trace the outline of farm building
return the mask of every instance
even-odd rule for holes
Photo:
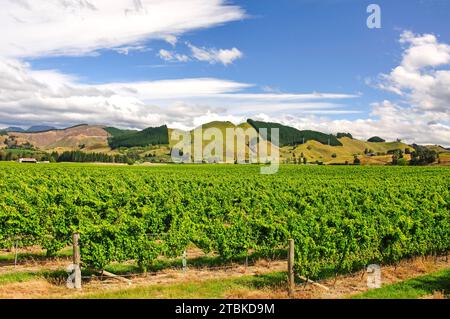
[[[17,161],[20,163],[37,163],[37,160],[33,158],[21,158]]]

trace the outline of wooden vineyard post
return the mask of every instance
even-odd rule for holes
[[[16,240],[15,243],[15,254],[14,263],[14,267],[18,266],[17,265],[18,259],[18,240]]]
[[[293,295],[295,282],[294,275],[294,253],[295,255],[294,248],[294,240],[289,238],[288,264],[288,293],[291,298]]]
[[[80,269],[81,259],[79,245],[79,237],[80,237],[78,233],[74,233],[73,236],[73,255],[74,275],[75,275],[74,282],[74,288],[79,289],[81,289],[81,267]]]
[[[245,271],[247,271],[248,267],[248,253],[246,254],[245,265]]]
[[[183,250],[182,261],[182,267],[183,273],[185,273],[187,269],[187,254],[186,249],[184,252]]]

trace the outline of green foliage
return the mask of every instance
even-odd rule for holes
[[[437,154],[436,151],[428,149],[427,147],[422,146],[415,144],[413,144],[414,151],[411,154],[411,158],[410,165],[424,165],[431,164],[435,162],[437,158]]]
[[[408,165],[408,161],[404,158],[399,158],[398,160],[397,158],[397,162],[396,165],[403,166],[404,166]]]
[[[164,145],[169,144],[168,127],[164,125],[160,127],[152,127],[136,132],[121,133],[121,134],[115,136],[113,135],[109,140],[109,144],[111,148],[128,147],[142,146],[155,145]],[[112,132],[115,132],[110,128],[108,129]]]
[[[107,127],[103,129],[113,137],[116,137],[121,136],[132,133],[136,133],[139,131],[135,130],[126,130],[120,129],[113,127]]]
[[[283,147],[284,146],[301,144],[310,140],[314,140],[326,145],[330,144],[332,146],[342,146],[342,143],[338,140],[336,136],[314,131],[306,130],[301,131],[296,129],[292,127],[282,125],[278,123],[263,122],[259,121],[255,121],[248,119],[248,123],[252,126],[260,133],[260,129],[267,128],[267,139],[271,141],[271,128],[279,128],[279,146]]]
[[[348,133],[337,133],[336,137],[337,135],[337,138],[349,137],[347,138],[353,139],[353,138],[352,134]]]
[[[114,163],[122,163],[133,164],[135,160],[125,155],[110,155],[103,153],[89,153],[78,151],[67,151],[60,154],[55,152],[50,155],[48,160],[52,162],[75,162],[84,163],[91,162]]]
[[[34,158],[38,160],[39,161],[43,161],[48,160],[48,154],[44,152],[31,150],[27,149],[15,148],[16,149],[12,149],[0,150],[0,161],[14,161],[19,159],[20,158]]]
[[[366,141],[370,142],[381,143],[386,142],[385,140],[380,137],[376,136],[370,138]]]
[[[444,167],[366,167],[344,166],[338,167],[290,165],[281,167],[279,173],[272,175],[259,175],[259,165],[170,165],[154,167],[107,167],[77,164],[56,164],[28,166],[11,163],[0,163],[0,248],[9,248],[17,239],[21,247],[36,245],[48,250],[50,255],[70,244],[73,231],[81,232],[80,242],[82,261],[85,266],[101,269],[115,261],[133,260],[144,270],[154,264],[158,256],[178,257],[192,244],[206,252],[215,252],[225,260],[240,258],[250,253],[270,256],[279,249],[285,249],[288,238],[294,238],[296,245],[296,272],[314,279],[324,273],[349,271],[362,268],[369,263],[395,262],[406,257],[448,252],[450,245],[450,190],[448,186],[450,171]]]

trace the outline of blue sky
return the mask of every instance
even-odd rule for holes
[[[364,1],[338,0],[218,1],[197,0],[192,4],[201,10],[207,3],[213,7],[228,10],[219,21],[207,21],[203,24],[173,29],[169,25],[149,35],[139,35],[138,40],[127,40],[131,33],[123,33],[123,39],[113,46],[115,39],[103,42],[97,39],[81,44],[46,39],[48,46],[28,47],[21,53],[6,47],[5,52],[21,63],[42,81],[66,76],[70,85],[104,89],[134,83],[172,80],[183,87],[185,79],[212,79],[238,86],[228,90],[214,87],[207,97],[183,94],[173,99],[144,93],[138,97],[140,112],[148,106],[144,121],[138,121],[135,113],[128,121],[126,113],[135,112],[129,109],[111,119],[106,116],[105,121],[113,121],[116,126],[142,127],[166,123],[183,128],[189,128],[209,119],[228,119],[237,122],[248,117],[276,120],[300,128],[309,128],[336,131],[350,131],[361,137],[378,133],[389,138],[420,139],[427,143],[444,143],[450,139],[448,91],[434,92],[445,84],[438,75],[449,70],[449,61],[431,62],[413,70],[409,67],[410,74],[428,76],[431,71],[436,80],[426,93],[391,71],[398,67],[404,67],[408,61],[408,48],[419,51],[421,45],[434,46],[436,50],[428,52],[428,56],[413,58],[430,61],[441,52],[448,54],[446,45],[450,44],[450,2],[443,0]],[[63,125],[80,121],[101,123],[102,112],[98,112],[95,117],[76,115],[53,120],[51,116],[37,117],[41,123]],[[381,6],[382,29],[369,29],[366,24],[367,7],[371,2]],[[307,99],[301,96],[288,101],[282,94],[310,94],[314,92],[346,95],[342,98]],[[246,96],[244,100],[222,95],[247,93],[262,94],[255,102]],[[33,120],[24,120],[23,116],[9,118],[4,124],[34,124]],[[221,49],[234,57],[226,62],[215,57]],[[153,8],[150,0],[133,2],[149,10]],[[195,57],[192,47],[199,49],[209,56],[202,58]],[[300,108],[279,106],[292,101],[299,103]],[[167,34],[177,38],[176,45],[165,40]],[[136,47],[125,54],[116,49],[125,47]],[[415,122],[415,117],[420,117],[425,113],[426,122]],[[435,37],[424,44],[420,40],[427,35]],[[241,102],[245,105],[250,104],[246,112],[238,109]],[[280,94],[279,98],[265,98],[263,94]],[[171,56],[163,60],[161,56],[162,49]],[[83,38],[85,33],[79,32],[71,36]],[[434,125],[437,133],[432,135],[429,125]],[[174,0],[173,10],[182,9]],[[8,13],[22,14],[13,7]],[[399,123],[391,122],[398,112]],[[173,119],[180,112],[184,114],[183,118]],[[123,1],[125,6],[134,1]],[[422,100],[427,100],[426,105],[420,105]],[[175,55],[184,57],[181,62]],[[390,115],[383,119],[381,113]],[[159,116],[166,111],[167,116]]]

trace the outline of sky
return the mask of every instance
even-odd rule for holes
[[[2,10],[0,16],[0,127],[15,126],[48,125],[61,128],[82,123],[141,129],[166,124],[172,128],[190,129],[212,120],[225,120],[240,123],[249,118],[282,123],[301,129],[312,129],[328,133],[349,132],[362,139],[377,135],[389,140],[401,139],[409,143],[450,145],[450,2],[445,0],[400,0],[392,1],[370,0],[251,0],[245,1],[197,0],[0,0]],[[367,28],[368,4],[376,3],[381,11],[381,28]]]

